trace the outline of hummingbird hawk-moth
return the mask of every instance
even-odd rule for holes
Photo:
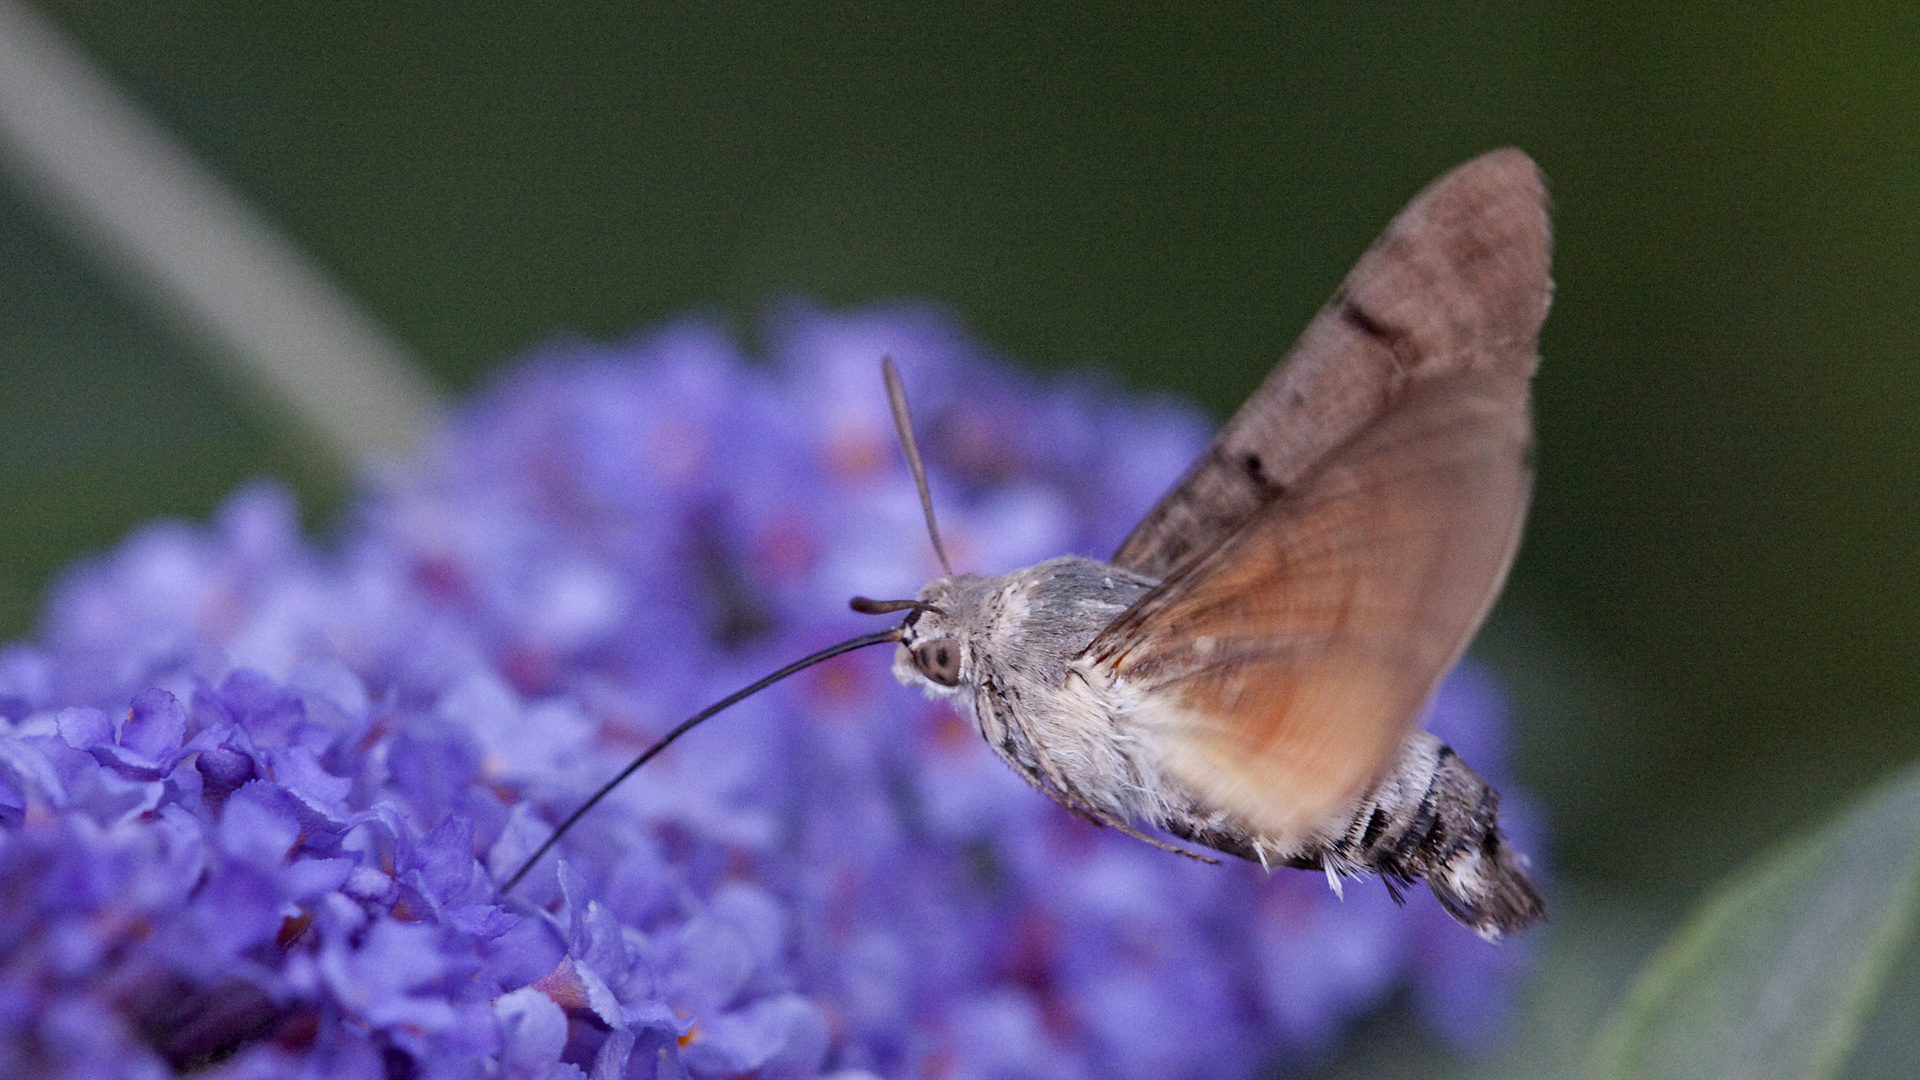
[[[1414,720],[1485,617],[1514,557],[1530,489],[1529,384],[1551,292],[1546,194],[1533,161],[1512,149],[1489,153],[1447,173],[1412,201],[1364,256],[1286,357],[1107,562],[1064,556],[998,577],[947,575],[922,589],[901,627],[894,674],[970,714],[989,746],[1037,788],[1085,818],[1169,847],[1132,827],[1142,821],[1184,840],[1262,863],[1323,870],[1337,890],[1341,876],[1378,873],[1392,885],[1422,877],[1452,916],[1492,940],[1541,916],[1542,901],[1498,829],[1498,793]]]
[[[996,577],[952,573],[941,545],[897,370],[882,363],[895,416],[945,574],[909,600],[853,602],[864,613],[910,611],[900,625],[810,655],[681,723],[577,809],[504,886],[510,889],[582,814],[653,755],[709,715],[805,666],[865,645],[897,641],[894,674],[969,715],[990,747],[1032,785],[1079,815],[1174,852],[1206,858],[1137,829],[1136,824],[1263,865],[1322,870],[1337,891],[1343,876],[1381,875],[1391,889],[1422,878],[1453,917],[1492,941],[1541,917],[1543,902],[1498,828],[1498,794],[1449,748],[1415,726],[1420,712],[1487,614],[1514,557],[1531,486],[1529,382],[1538,363],[1537,338],[1551,299],[1550,233],[1543,182],[1529,157],[1512,148],[1487,153],[1437,179],[1391,222],[1282,361],[1106,563],[1069,555]]]

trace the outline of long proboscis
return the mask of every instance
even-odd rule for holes
[[[756,693],[800,671],[831,658],[869,646],[898,641],[901,632],[895,627],[847,640],[816,652],[792,663],[711,705],[683,721],[649,747],[597,791],[559,825],[554,832],[501,886],[502,894],[511,891],[575,824],[626,779],[680,737],[705,720]]]

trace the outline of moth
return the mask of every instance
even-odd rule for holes
[[[897,642],[893,673],[969,716],[989,746],[1033,786],[1078,815],[1172,852],[1217,861],[1146,833],[1137,825],[1266,866],[1321,870],[1337,892],[1344,877],[1381,876],[1392,890],[1422,878],[1449,913],[1490,941],[1542,917],[1543,901],[1498,827],[1498,793],[1415,720],[1483,620],[1515,556],[1531,485],[1529,383],[1538,362],[1537,339],[1551,299],[1550,234],[1543,180],[1527,155],[1511,148],[1485,154],[1437,179],[1391,222],[1277,367],[1107,562],[1068,555],[996,577],[953,573],[942,545],[897,370],[883,362],[892,408],[944,574],[908,600],[852,602],[863,613],[909,612],[901,623],[799,660],[682,722],[574,811],[502,887],[510,890],[567,829],[628,775],[706,717],[810,664],[871,644]]]
[[[1514,559],[1531,485],[1529,383],[1538,363],[1537,338],[1550,302],[1550,232],[1543,181],[1530,158],[1510,148],[1486,154],[1440,177],[1391,222],[1284,359],[1107,562],[1066,556],[997,577],[949,573],[925,586],[914,601],[864,602],[863,610],[904,610],[893,673],[970,716],[991,748],[1036,788],[1080,816],[1174,851],[1189,852],[1135,829],[1138,821],[1195,844],[1264,864],[1322,870],[1337,892],[1342,876],[1380,875],[1392,887],[1422,878],[1453,917],[1492,941],[1541,917],[1544,904],[1498,827],[1498,793],[1415,720],[1485,617]],[[899,393],[895,415],[915,459]]]

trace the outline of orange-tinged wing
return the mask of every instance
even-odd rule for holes
[[[1454,170],[1414,201],[1361,262],[1294,351],[1122,549],[1122,561],[1168,576],[1094,641],[1085,654],[1142,704],[1137,717],[1164,769],[1197,797],[1274,839],[1297,839],[1328,826],[1388,765],[1423,703],[1466,646],[1498,591],[1517,545],[1530,481],[1529,379],[1537,362],[1537,335],[1550,293],[1544,196],[1530,160],[1502,150]]]

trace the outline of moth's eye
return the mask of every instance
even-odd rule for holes
[[[960,644],[951,638],[938,638],[916,645],[913,652],[916,667],[925,677],[938,684],[950,687],[958,685],[960,678]]]

